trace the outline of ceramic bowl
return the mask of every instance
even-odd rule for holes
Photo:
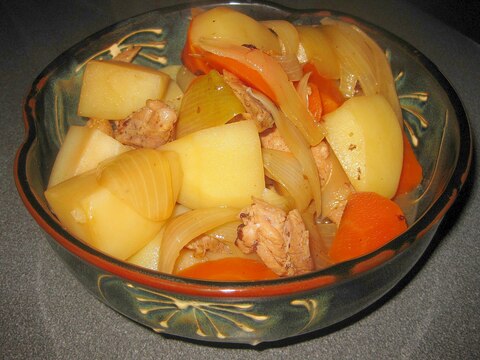
[[[385,48],[390,59],[403,111],[407,133],[416,142],[415,151],[424,171],[422,190],[404,206],[416,209],[409,218],[410,226],[406,232],[372,254],[320,271],[297,277],[255,282],[227,282],[223,283],[185,279],[140,268],[115,259],[93,249],[67,232],[48,208],[43,194],[47,184],[52,165],[66,131],[70,125],[84,123],[76,114],[84,62],[96,57],[108,58],[110,47],[130,43],[151,43],[135,61],[157,67],[179,63],[191,9],[184,7],[164,8],[131,18],[104,29],[77,44],[54,60],[35,80],[24,103],[25,140],[18,151],[15,163],[16,184],[27,209],[42,228],[48,233],[51,246],[83,285],[101,301],[127,317],[159,332],[204,341],[255,344],[287,338],[324,328],[348,318],[379,299],[404,277],[423,254],[445,214],[457,197],[468,173],[472,155],[470,127],[460,101],[448,82],[431,62],[417,50],[392,34],[353,17],[328,11],[311,11],[305,12],[256,3],[230,4],[234,7],[258,19],[286,19],[297,24],[314,24],[326,16],[335,16],[357,24]]]

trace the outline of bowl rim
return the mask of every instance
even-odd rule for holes
[[[325,269],[298,276],[269,280],[250,282],[218,282],[184,278],[147,269],[113,258],[87,245],[67,232],[38,196],[32,191],[27,174],[28,157],[31,149],[37,139],[36,96],[47,83],[49,74],[71,54],[87,42],[106,34],[119,24],[136,19],[153,12],[165,13],[186,10],[192,7],[188,4],[184,4],[158,8],[123,20],[100,30],[80,41],[54,59],[35,79],[23,103],[24,139],[17,151],[14,162],[14,180],[20,196],[26,208],[38,224],[48,234],[61,246],[84,261],[109,273],[141,285],[169,292],[204,297],[217,297],[248,298],[278,296],[334,286],[356,278],[387,264],[402,253],[406,249],[402,246],[396,253],[391,250],[396,245],[418,240],[418,235],[432,228],[440,222],[457,197],[468,176],[471,164],[473,148],[472,135],[468,118],[461,101],[454,89],[435,64],[417,49],[399,37],[382,28],[355,16],[327,9],[294,9],[264,1],[241,3],[229,1],[195,3],[195,7],[210,6],[266,6],[293,15],[320,13],[329,13],[335,16],[349,19],[371,30],[379,32],[390,38],[410,52],[414,53],[419,61],[428,71],[445,92],[454,110],[461,133],[458,158],[451,176],[443,192],[421,217],[403,233],[382,247],[371,253]],[[356,275],[348,271],[361,263],[370,265]]]

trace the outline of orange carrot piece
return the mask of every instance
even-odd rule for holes
[[[308,98],[308,108],[310,112],[316,121],[320,121],[322,116],[323,109],[322,100],[318,87],[314,84],[312,83],[307,84],[310,88],[311,93],[310,94]]]
[[[412,147],[405,133],[403,133],[403,143],[404,147],[402,172],[401,172],[399,184],[396,195],[404,194],[409,192],[416,188],[421,182],[423,177],[423,172],[422,168],[415,155]]]
[[[407,229],[407,225],[404,214],[398,205],[391,200],[373,192],[359,192],[351,195],[348,200],[336,235],[329,252],[330,259],[334,262],[340,262],[356,258],[372,252],[391,241]]]
[[[176,275],[184,277],[206,280],[227,281],[248,281],[274,279],[279,277],[275,273],[268,268],[264,263],[252,259],[238,258],[222,258],[224,259],[214,260],[196,264],[177,273]]]
[[[341,105],[344,101],[343,96],[339,90],[337,85],[334,80],[328,79],[320,75],[317,70],[314,64],[310,63],[304,64],[303,71],[304,73],[311,72],[310,78],[310,82],[315,84],[318,88],[322,99],[323,115],[333,111]]]

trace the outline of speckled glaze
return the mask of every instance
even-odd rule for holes
[[[357,24],[385,48],[390,59],[405,120],[405,127],[424,171],[423,187],[416,196],[400,200],[411,225],[406,232],[372,254],[317,272],[293,278],[250,283],[220,283],[184,279],[139,268],[112,258],[91,248],[65,231],[48,208],[43,195],[54,160],[69,125],[84,123],[76,114],[84,62],[92,58],[108,57],[120,47],[133,43],[149,44],[135,62],[156,67],[178,63],[190,15],[189,8],[166,8],[123,21],[92,35],[57,58],[35,80],[24,104],[25,141],[18,150],[14,169],[17,188],[27,208],[38,223],[50,236],[50,244],[82,284],[104,303],[130,318],[156,331],[193,339],[208,341],[255,344],[283,339],[327,327],[351,316],[380,298],[402,279],[418,260],[430,242],[441,220],[456,198],[468,174],[472,153],[472,142],[469,124],[459,99],[449,84],[433,64],[415,49],[389,33],[356,19],[327,11],[296,11],[267,4],[249,4],[231,6],[258,19],[286,19],[297,24],[317,24],[324,16],[334,16]]]

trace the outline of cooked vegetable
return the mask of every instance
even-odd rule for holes
[[[335,262],[341,262],[362,256],[376,250],[390,241],[407,229],[405,217],[399,206],[392,201],[376,193],[370,192],[359,192],[351,195],[346,206],[339,228],[329,252],[330,258]]]
[[[177,78],[177,76],[181,70],[182,66],[178,65],[170,65],[161,69],[161,71],[169,76],[171,80],[168,85],[167,89],[162,99],[167,105],[174,109],[178,112],[180,107],[184,92],[179,85]]]
[[[336,82],[330,79],[326,78],[319,74],[315,66],[311,63],[304,64],[303,71],[306,73],[310,73],[309,82],[313,85],[317,87],[321,98],[322,104],[322,114],[324,115],[329,113],[333,111],[339,107],[344,101],[343,95],[341,93]]]
[[[175,205],[182,180],[182,174],[178,162],[178,158],[175,153],[168,154],[157,150],[145,148],[133,150],[101,163],[97,171],[97,179],[99,183],[146,218],[155,221],[165,220],[169,218]]]
[[[176,77],[176,81],[178,85],[183,92],[187,92],[186,91],[190,85],[197,76],[195,75],[188,69],[184,66],[181,66],[178,72]]]
[[[355,95],[357,82],[358,82],[364,95],[374,95],[379,94],[384,96],[390,104],[400,124],[402,124],[402,115],[393,77],[388,60],[383,50],[357,26],[343,22],[330,19],[325,19],[322,23],[324,24],[323,29],[332,43],[340,64],[341,77],[340,88],[346,97],[350,97]]]
[[[91,61],[87,63],[84,74],[78,109],[78,115],[86,117],[93,117],[114,120],[119,120],[125,118],[133,112],[144,106],[146,101],[150,99],[160,99],[164,96],[171,78],[160,71],[147,67],[123,62],[111,61]]]
[[[54,163],[50,177],[48,187],[51,187],[74,176],[81,174],[96,167],[99,162],[127,151],[132,147],[126,146],[99,130],[83,126],[71,126],[68,131]]]
[[[223,224],[237,220],[238,209],[230,208],[203,208],[190,211],[171,219],[166,226],[162,243],[160,249],[159,267],[158,270],[163,272],[172,273],[176,261],[181,249],[192,240],[206,232]]]
[[[262,24],[273,31],[278,38],[280,42],[283,54],[292,55],[296,55],[298,51],[299,43],[300,39],[297,30],[293,24],[285,20],[267,20],[265,21],[261,21],[261,25]]]
[[[193,47],[198,46],[202,39],[220,39],[236,45],[243,45],[245,44],[252,45],[261,50],[277,54],[281,53],[280,43],[274,33],[261,23],[242,13],[225,7],[217,7],[193,17],[190,26],[187,42],[191,43]]]
[[[164,232],[165,226],[163,226],[154,238],[150,241],[142,248],[132,256],[127,259],[129,263],[149,269],[153,270],[157,270],[158,266],[160,247]]]
[[[322,188],[322,216],[324,219],[328,219],[336,224],[339,224],[346,202],[349,196],[354,190],[342,166],[334,153],[330,150],[328,158],[324,160],[325,166],[327,170],[326,176]]]
[[[289,198],[293,198],[289,193],[288,197],[280,194],[276,190],[265,188],[260,197],[260,199],[269,204],[281,209],[285,211],[292,210],[291,203],[295,202],[293,200],[289,200]],[[302,184],[305,188],[309,187],[308,183],[304,178]],[[267,176],[274,176],[267,170]],[[263,153],[264,157],[264,166],[265,164],[265,153]],[[311,196],[308,198],[311,199]]]
[[[391,199],[396,193],[402,168],[403,148],[402,131],[395,115],[389,103],[380,95],[373,96],[359,96],[349,99],[338,109],[324,117],[324,122],[328,133],[327,139],[355,189],[359,191],[372,191]]]
[[[193,132],[207,128],[225,124],[237,115],[245,112],[245,108],[229,86],[220,75],[217,71],[213,70],[206,75],[202,75],[195,79],[189,87],[184,96],[180,110],[176,136],[180,138]]]
[[[307,208],[312,199],[312,193],[310,185],[303,175],[303,173],[301,165],[292,153],[269,149],[262,149],[263,159],[263,163],[265,167],[267,176],[274,180],[288,192],[289,196],[294,202],[294,207],[302,211]],[[267,199],[266,201],[272,204]]]
[[[325,132],[321,124],[315,123],[311,115],[304,105],[293,85],[289,80],[285,72],[279,64],[272,57],[257,49],[252,49],[242,46],[238,46],[218,41],[209,41],[205,40],[200,42],[200,46],[205,52],[205,59],[211,64],[215,64],[217,67],[226,69],[234,74],[246,83],[262,92],[279,105],[280,108],[290,121],[296,126],[311,145],[316,145],[323,139]]]
[[[278,278],[278,276],[266,266],[263,262],[256,260],[241,258],[222,258],[224,259],[214,260],[197,264],[177,273],[177,275],[184,277],[206,280],[221,281],[250,281],[272,279]]]
[[[269,110],[274,118],[276,126],[288,147],[301,165],[303,174],[305,175],[310,185],[310,186],[317,211],[317,216],[321,216],[321,208],[322,204],[321,195],[321,187],[319,175],[310,147],[305,139],[297,128],[284,116],[282,112],[278,111],[272,103],[261,94],[257,94],[256,96]]]
[[[297,26],[296,28],[298,32],[300,41],[299,58],[302,63],[310,62],[314,65],[319,74],[328,79],[336,79],[340,78],[340,68],[336,53],[335,53],[331,42],[323,31],[323,27],[303,25],[304,26]]]
[[[163,222],[150,220],[142,216],[126,203],[120,199],[107,189],[99,184],[96,178],[96,171],[93,170],[69,179],[50,188],[44,193],[50,207],[65,228],[75,236],[89,244],[89,245],[114,257],[124,260],[131,256],[147,244],[161,229]]]
[[[178,154],[183,172],[183,179],[178,202],[192,209],[219,206],[230,206],[240,208],[249,204],[252,196],[260,196],[265,187],[263,165],[259,139],[256,126],[253,120],[248,120],[201,130],[164,145],[160,149],[164,151],[172,151]]]

